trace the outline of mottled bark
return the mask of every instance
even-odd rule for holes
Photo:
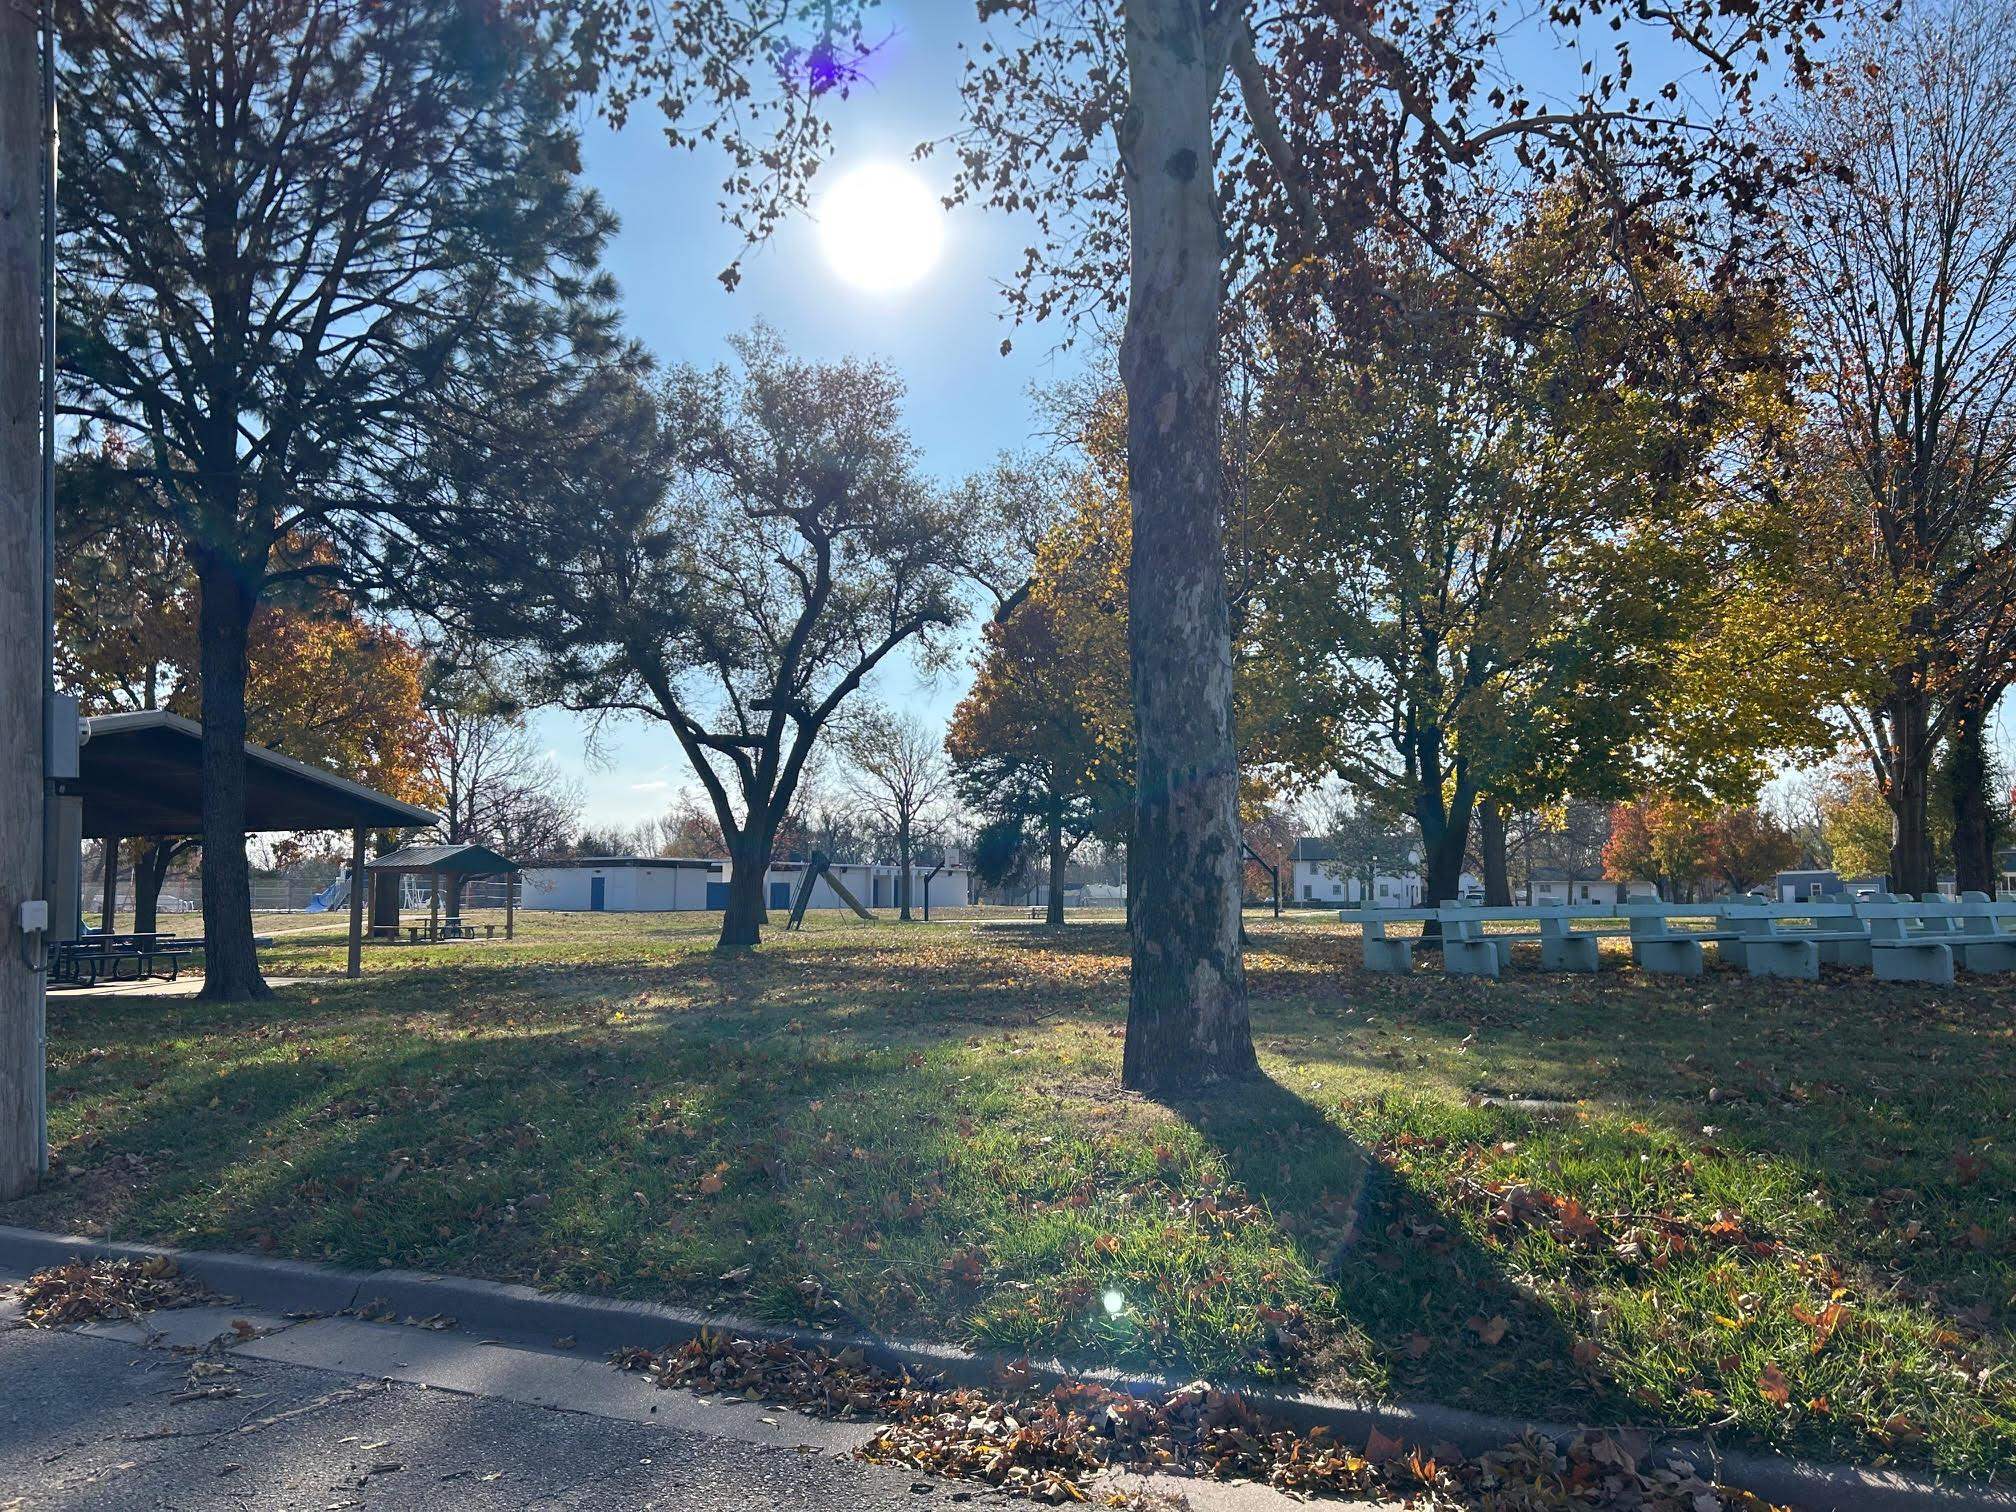
[[[1209,56],[1203,8],[1196,0],[1131,0],[1124,13],[1131,104],[1120,127],[1130,228],[1130,294],[1119,364],[1126,391],[1132,549],[1129,567],[1129,635],[1137,747],[1132,976],[1122,1083],[1154,1094],[1180,1094],[1258,1072],[1249,1027],[1240,939],[1240,864],[1229,623],[1222,535],[1218,332],[1222,272],[1211,114],[1223,67]]]
[[[259,971],[253,939],[248,863],[245,842],[246,806],[246,690],[248,626],[256,601],[237,564],[222,554],[207,554],[198,562],[202,736],[202,860],[204,940],[204,1000],[228,1002],[254,1001],[271,995]]]

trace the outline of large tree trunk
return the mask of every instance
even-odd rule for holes
[[[47,898],[42,879],[44,672],[42,663],[44,530],[39,490],[40,450],[37,403],[38,247],[41,146],[35,7],[0,4],[0,397],[0,635],[0,1201],[30,1191],[37,1178],[41,1139],[40,1111],[42,980],[32,965],[32,949],[20,930],[20,904]]]
[[[1415,808],[1424,848],[1423,907],[1434,907],[1443,902],[1455,901],[1460,895],[1462,873],[1475,799],[1460,779],[1445,808],[1442,790],[1424,791],[1416,795]]]
[[[133,888],[134,928],[136,933],[152,933],[158,931],[159,897],[179,842],[169,839],[157,839],[141,849],[135,859]]]
[[[1508,907],[1512,905],[1505,819],[1504,811],[1495,800],[1487,798],[1479,802],[1477,809],[1480,853],[1483,871],[1484,901],[1487,906]]]
[[[1064,875],[1066,856],[1061,806],[1053,800],[1048,817],[1046,836],[1048,871],[1048,895],[1046,909],[1046,924],[1061,925],[1065,922],[1064,897]]]
[[[1993,795],[1993,773],[1985,742],[1987,708],[1970,704],[1958,710],[1954,719],[1945,758],[1945,774],[1953,816],[1953,854],[1956,892],[1977,891],[1994,895],[1998,876],[1995,855],[1997,823]]]
[[[1893,697],[1888,711],[1892,742],[1891,769],[1884,796],[1892,811],[1892,839],[1888,883],[1891,891],[1916,898],[1935,886],[1928,819],[1929,778],[1933,755],[1928,734],[1930,714],[1922,695],[1908,690]]]
[[[1127,1088],[1176,1095],[1257,1072],[1247,1011],[1240,938],[1240,862],[1229,621],[1222,537],[1218,331],[1222,273],[1211,115],[1222,71],[1208,57],[1199,0],[1129,0],[1124,20],[1131,103],[1121,130],[1130,231],[1130,296],[1119,366],[1126,389],[1131,522],[1129,637],[1137,743],[1136,858],[1138,893],[1132,912],[1132,980],[1122,1074]]]
[[[761,928],[767,917],[764,896],[769,858],[768,847],[746,831],[729,842],[731,862],[727,902],[717,949],[725,951],[750,949],[760,944]]]
[[[898,856],[899,874],[898,883],[899,921],[912,922],[911,875],[911,863],[912,843],[909,824],[905,822],[898,827]]]
[[[219,555],[208,555],[198,563],[200,595],[203,842],[201,864],[205,977],[200,996],[209,1001],[242,1002],[271,996],[258,968],[252,930],[249,873],[245,842],[246,806],[246,691],[248,629],[255,602],[235,563]]]

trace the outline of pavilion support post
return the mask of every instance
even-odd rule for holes
[[[110,934],[115,930],[118,896],[118,872],[120,849],[123,842],[120,837],[112,836],[105,839],[101,933]]]
[[[514,938],[515,912],[515,900],[517,885],[517,878],[515,874],[506,874],[506,927],[507,941]]]
[[[359,828],[354,830],[350,871],[347,976],[353,979],[361,977],[362,944],[366,894],[369,889],[369,880],[365,871],[366,831]]]
[[[438,942],[440,938],[441,873],[435,872],[430,875],[430,912],[429,935],[430,942]]]

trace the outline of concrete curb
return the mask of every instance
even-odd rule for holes
[[[0,1225],[0,1268],[27,1273],[78,1258],[169,1258],[213,1290],[266,1311],[324,1313],[379,1306],[410,1317],[449,1316],[467,1331],[549,1341],[571,1336],[583,1351],[683,1343],[707,1331],[837,1350],[857,1346],[877,1366],[976,1387],[993,1383],[1005,1359],[941,1343],[871,1338],[832,1331],[792,1329],[657,1304],[539,1291],[527,1286],[393,1269],[370,1272],[297,1261],[109,1242]],[[1714,1467],[1720,1480],[1780,1504],[1836,1512],[1926,1512],[1938,1509],[1987,1508],[2016,1512],[2016,1490],[1926,1480],[1847,1465],[1814,1464],[1770,1455],[1720,1451],[1712,1441],[1660,1440],[1637,1428],[1623,1430],[1659,1450]],[[1344,1442],[1363,1442],[1373,1429],[1416,1446],[1449,1442],[1472,1456],[1498,1448],[1530,1431],[1561,1440],[1580,1430],[1571,1425],[1477,1413],[1430,1403],[1380,1403],[1299,1393],[1241,1389],[1256,1411],[1305,1430],[1323,1426]],[[1031,1360],[1029,1370],[1037,1381],[1086,1380],[1140,1395],[1166,1394],[1187,1382],[1097,1368],[1074,1370],[1057,1360]]]

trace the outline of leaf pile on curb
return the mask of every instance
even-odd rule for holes
[[[20,1287],[24,1319],[32,1326],[53,1328],[106,1319],[131,1320],[144,1311],[202,1305],[222,1299],[193,1278],[183,1274],[174,1260],[158,1255],[143,1260],[115,1259],[76,1260],[33,1273]]]
[[[886,1424],[860,1451],[862,1457],[954,1479],[977,1480],[1048,1504],[1106,1499],[1099,1479],[1111,1471],[1159,1471],[1225,1481],[1254,1481],[1297,1495],[1387,1493],[1424,1507],[1653,1509],[1657,1512],[1718,1512],[1767,1506],[1746,1493],[1718,1489],[1684,1459],[1654,1456],[1631,1437],[1584,1431],[1561,1445],[1535,1435],[1472,1459],[1451,1446],[1413,1447],[1375,1431],[1363,1448],[1346,1447],[1321,1427],[1305,1432],[1264,1419],[1238,1394],[1198,1382],[1151,1399],[1075,1380],[1044,1390],[1016,1383],[1012,1370],[998,1391],[956,1387],[877,1369],[853,1346],[837,1353],[710,1332],[658,1355],[640,1347],[618,1350],[610,1363],[650,1375],[660,1388],[682,1387],[711,1396],[783,1403],[824,1418],[873,1418]]]

